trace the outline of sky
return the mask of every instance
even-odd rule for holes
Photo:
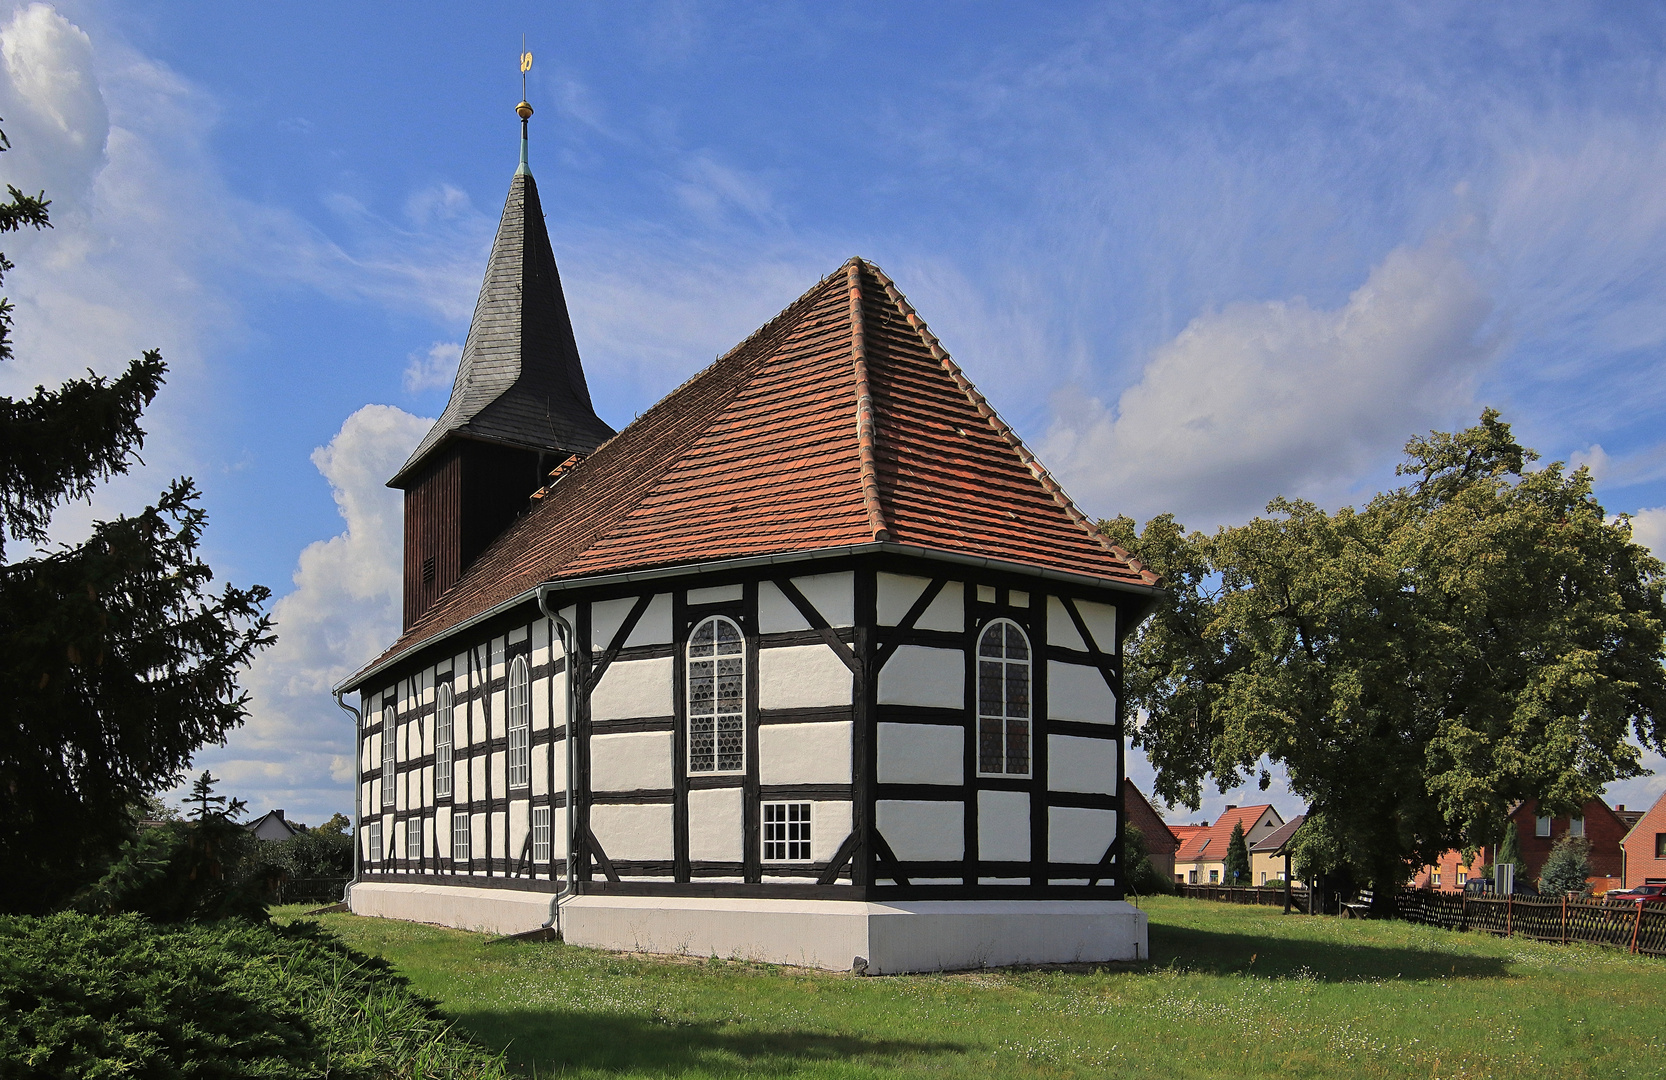
[[[16,394],[160,347],[172,370],[149,414],[143,467],[57,515],[56,536],[73,541],[92,520],[141,508],[176,474],[196,477],[210,516],[205,556],[224,580],[272,586],[279,643],[249,671],[250,723],[197,760],[252,806],[314,823],[350,806],[352,728],[327,691],[398,632],[400,504],[383,485],[443,406],[515,160],[521,35],[531,50],[532,160],[598,413],[619,428],[854,254],[882,265],[981,389],[1092,516],[1173,514],[1194,529],[1245,521],[1280,493],[1340,507],[1383,489],[1409,436],[1463,426],[1492,405],[1545,457],[1590,465],[1608,510],[1635,515],[1636,538],[1666,554],[1666,8],[1636,3],[866,3],[320,4],[0,2],[0,117],[15,149],[0,156],[0,179],[53,198],[54,229],[8,239],[18,358],[0,370],[0,393]],[[1287,815],[1300,803],[1276,780],[1271,791],[1214,792],[1172,821],[1212,819],[1224,805],[1270,799]],[[1666,787],[1666,774],[1613,785],[1609,801],[1647,805]],[[1136,752],[1128,770],[1149,791],[1150,770]]]

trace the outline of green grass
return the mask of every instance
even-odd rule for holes
[[[971,1077],[1666,1077],[1666,963],[1593,946],[1540,944],[1396,923],[1285,916],[1274,910],[1157,897],[1142,904],[1150,914],[1152,963],[1083,971],[1018,971],[869,978],[719,960],[672,960],[594,952],[553,943],[488,945],[481,934],[334,914],[321,920],[361,951],[385,957],[459,1023],[528,1076]]]

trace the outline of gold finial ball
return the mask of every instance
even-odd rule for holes
[[[517,105],[516,110],[519,117],[523,120],[529,119],[534,113],[533,107],[524,100]]]

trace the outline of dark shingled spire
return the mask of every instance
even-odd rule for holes
[[[572,453],[587,455],[615,433],[593,410],[534,180],[526,166],[524,155],[510,188],[449,401],[440,418],[388,486],[404,489],[441,445],[457,437],[552,453],[557,461]]]

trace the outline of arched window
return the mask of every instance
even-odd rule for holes
[[[436,691],[435,756],[435,792],[438,797],[450,796],[452,792],[453,750],[454,729],[453,724],[453,693],[450,683],[442,683]]]
[[[687,650],[688,771],[692,773],[737,773],[745,769],[745,645],[739,626],[726,617],[714,616],[699,622],[690,638]]]
[[[1028,776],[1031,772],[1031,653],[1026,635],[1016,623],[1002,619],[990,623],[980,635],[978,651],[978,673],[979,773],[983,775]]]
[[[382,715],[382,767],[382,786],[381,803],[384,808],[395,807],[396,757],[396,715],[394,707],[390,704],[385,706]]]
[[[530,784],[530,704],[528,666],[525,658],[518,656],[511,663],[507,689],[508,735],[508,781],[510,788],[525,788]]]

